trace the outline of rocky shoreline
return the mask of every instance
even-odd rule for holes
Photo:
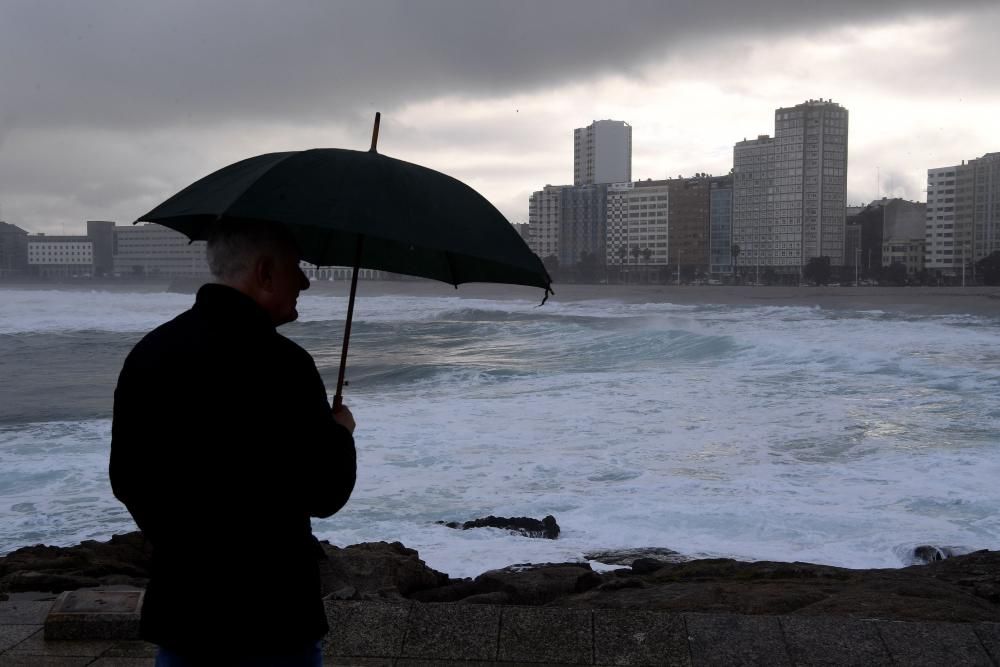
[[[467,579],[454,579],[425,565],[417,552],[398,543],[374,542],[341,547],[323,543],[327,558],[321,565],[324,595],[332,599],[378,600],[409,599],[427,603],[494,604],[752,614],[821,615],[911,621],[1000,622],[1000,551],[980,551],[903,568],[855,570],[807,563],[741,562],[729,559],[685,560],[668,549],[622,556],[629,566],[606,572],[595,572],[588,563],[515,565]],[[129,586],[144,587],[148,579],[151,550],[139,532],[113,536],[108,542],[86,541],[74,547],[29,546],[0,557],[0,599],[32,592],[54,593],[86,587]]]

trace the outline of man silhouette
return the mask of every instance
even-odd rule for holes
[[[115,392],[110,471],[113,493],[124,503],[153,548],[153,564],[141,619],[141,637],[160,646],[157,665],[227,664],[320,665],[319,641],[328,629],[321,597],[318,561],[324,553],[311,532],[310,517],[329,517],[346,504],[355,483],[354,417],[346,407],[331,410],[321,378],[309,353],[276,331],[277,326],[297,319],[297,296],[310,285],[299,267],[299,253],[291,234],[281,225],[256,221],[217,222],[209,236],[206,256],[217,283],[202,286],[191,309],[147,334],[127,356]]]

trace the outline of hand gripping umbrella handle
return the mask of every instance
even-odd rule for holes
[[[364,235],[359,235],[357,243],[355,263],[354,262],[347,317],[344,333],[344,338],[336,392],[333,403],[333,408],[335,412],[343,403],[342,391],[344,386],[346,365],[353,315],[356,292],[363,247]]]

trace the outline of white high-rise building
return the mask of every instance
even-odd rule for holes
[[[776,109],[775,114],[775,136],[760,135],[757,139],[737,143],[734,148],[733,242],[741,248],[736,264],[746,267],[757,265],[773,267],[780,273],[796,273],[813,257],[828,256],[832,266],[844,265],[844,245],[848,132],[848,111],[838,104],[824,100],[810,100],[793,107]]]
[[[529,225],[530,233],[528,241],[529,248],[542,259],[552,256],[558,257],[560,253],[560,244],[562,192],[567,186],[558,186],[546,185],[543,190],[534,192],[529,198]]]
[[[595,120],[590,126],[574,129],[574,186],[586,185],[631,182],[632,127],[624,121],[606,120]]]
[[[952,166],[928,169],[926,221],[926,243],[925,268],[941,271],[958,276],[963,265],[967,266],[1000,249],[1000,153],[989,153],[980,158]]]
[[[668,229],[668,208],[670,185],[667,181],[642,181],[637,183],[620,183],[609,186],[607,196],[607,264],[627,269],[632,265],[663,267],[669,264]]]

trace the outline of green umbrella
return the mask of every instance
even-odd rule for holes
[[[331,148],[264,154],[239,161],[198,180],[135,221],[157,223],[183,233],[193,240],[204,240],[211,224],[220,219],[255,219],[284,223],[297,239],[304,260],[319,266],[350,266],[354,268],[335,404],[341,400],[359,268],[370,268],[433,279],[456,285],[472,282],[489,282],[541,287],[550,295],[552,282],[543,264],[499,211],[471,187],[440,172],[376,153],[379,117],[377,113],[371,149],[367,152]]]

